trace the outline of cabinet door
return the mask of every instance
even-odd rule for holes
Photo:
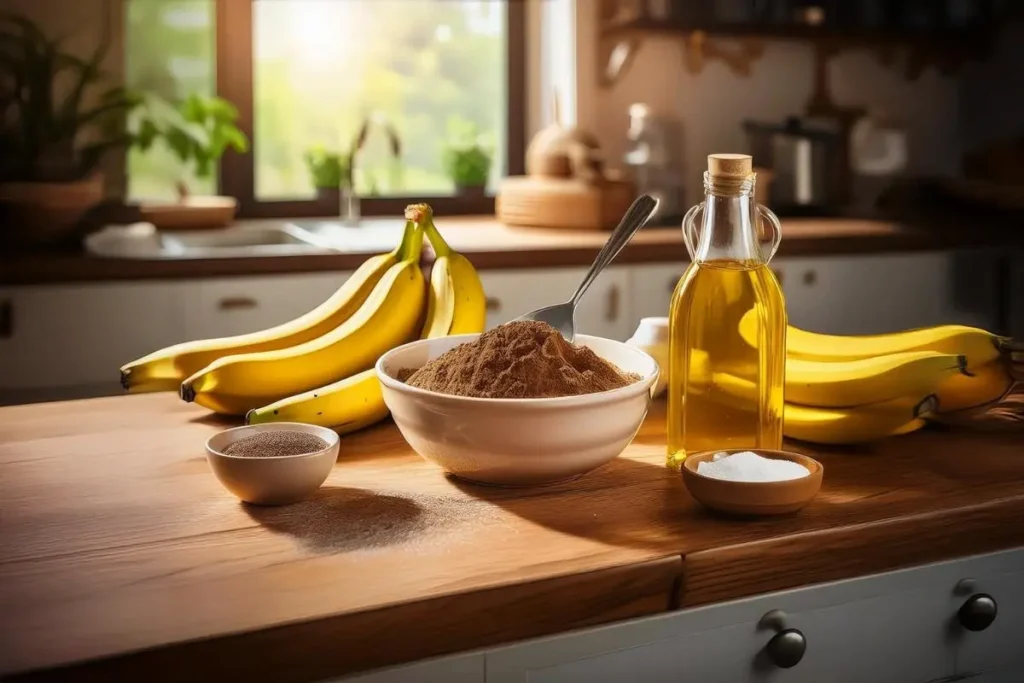
[[[329,683],[484,683],[484,654],[469,654],[442,658],[404,666],[390,668],[333,680]]]
[[[634,330],[641,317],[668,317],[672,293],[689,263],[681,263],[640,265],[631,267],[632,291],[632,310],[633,316],[632,327]]]
[[[626,267],[606,268],[588,290],[576,311],[576,326],[579,333],[586,334],[624,341],[630,337],[636,326],[631,308],[630,272]],[[581,271],[580,279],[586,271]]]
[[[194,339],[235,335],[261,330],[293,319],[316,307],[337,290],[351,274],[347,272],[332,272],[312,274],[210,279],[197,281],[191,284],[186,303],[187,338]]]
[[[661,683],[729,683],[744,681],[859,683],[922,683],[951,676],[955,667],[947,619],[954,603],[949,588],[952,570],[938,565],[802,589],[670,614],[526,643],[486,652],[487,683],[559,683],[563,681]],[[783,610],[785,627],[799,629],[807,645],[802,659],[790,669],[774,666],[764,649],[775,632],[761,623],[770,610]]]
[[[489,329],[539,307],[564,301],[570,298],[586,273],[587,268],[566,268],[562,269],[525,269],[482,271],[481,278],[488,300],[487,325]],[[621,340],[630,337],[632,321],[630,311],[630,276],[626,268],[609,268],[602,273],[587,292],[576,312],[577,332]]]
[[[997,608],[996,619],[984,630],[972,631],[963,628],[956,613],[952,614],[952,625],[960,642],[957,660],[957,674],[965,676],[984,674],[987,680],[1007,680],[1024,681],[1024,549],[1012,553],[1000,554],[996,562],[985,558],[968,561],[960,573],[961,578],[973,580],[972,585],[958,595],[957,609],[973,595],[984,593],[992,596]]]
[[[19,287],[0,290],[0,303],[3,307],[3,328],[0,332],[0,387],[6,399],[27,401],[117,393],[120,389],[117,368],[124,363],[164,346],[186,339],[180,283],[144,283],[93,284]]]
[[[947,323],[958,323],[992,329],[997,325],[997,283],[994,254],[986,251],[926,253],[925,254],[777,259],[771,264],[781,276],[790,323],[804,329],[835,334],[874,334]]]

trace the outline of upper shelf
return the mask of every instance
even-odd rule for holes
[[[599,60],[604,67],[602,86],[614,83],[626,70],[643,41],[650,36],[672,36],[686,42],[685,61],[692,72],[700,71],[707,59],[722,59],[737,75],[749,75],[751,63],[763,54],[765,40],[808,41],[825,57],[847,49],[874,49],[883,63],[890,64],[899,50],[907,54],[906,76],[913,80],[930,64],[948,74],[966,60],[983,56],[992,45],[998,25],[1014,12],[994,1],[974,3],[973,14],[956,17],[940,9],[946,5],[929,0],[921,15],[906,20],[893,6],[913,3],[885,3],[887,13],[871,21],[863,20],[850,9],[857,1],[811,3],[773,0],[752,1],[744,10],[743,3],[691,0],[602,0],[600,18]],[[740,42],[738,47],[723,48],[719,43],[722,39]],[[731,14],[715,10],[719,4],[734,10]],[[881,4],[867,0],[862,4]]]

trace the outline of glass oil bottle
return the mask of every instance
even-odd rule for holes
[[[705,201],[690,209],[683,220],[683,236],[692,261],[675,288],[670,307],[670,334],[667,419],[667,465],[677,470],[688,453],[739,448],[781,449],[784,401],[785,343],[787,318],[782,288],[768,264],[780,244],[781,227],[774,213],[753,201],[755,182],[750,155],[719,154],[710,156],[704,177]],[[762,245],[761,226],[772,229],[771,244]],[[748,335],[740,335],[741,320],[745,327]],[[743,339],[757,339],[756,347]]]

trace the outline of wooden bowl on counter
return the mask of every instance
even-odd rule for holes
[[[143,201],[139,206],[142,221],[151,222],[158,230],[180,231],[214,229],[222,228],[232,223],[237,212],[237,201],[234,197],[220,196],[188,196],[178,201],[164,202]]]
[[[683,461],[682,476],[685,486],[693,497],[709,509],[730,514],[755,516],[778,515],[795,512],[805,506],[820,491],[824,468],[819,462],[808,456],[790,451],[755,449],[726,449],[691,454]],[[810,471],[809,475],[796,479],[767,482],[743,482],[712,478],[697,473],[699,463],[711,460],[718,452],[728,455],[748,451],[766,458],[786,460],[803,465]]]

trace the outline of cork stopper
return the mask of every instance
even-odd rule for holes
[[[713,154],[708,156],[708,173],[712,178],[744,180],[752,175],[752,156],[742,154]]]

